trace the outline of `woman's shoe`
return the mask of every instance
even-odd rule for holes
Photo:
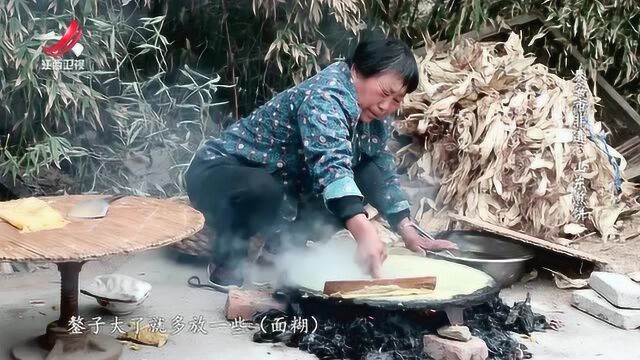
[[[242,286],[244,281],[242,274],[241,269],[237,267],[233,268],[222,266],[217,266],[213,264],[209,264],[207,269],[208,273],[209,283],[212,285],[228,291],[229,289],[234,288],[238,288]]]

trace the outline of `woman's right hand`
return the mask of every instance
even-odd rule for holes
[[[347,228],[356,239],[357,245],[356,259],[360,265],[367,269],[373,278],[378,278],[382,277],[382,265],[387,256],[386,247],[379,237],[375,227],[364,214],[359,214],[346,221]]]

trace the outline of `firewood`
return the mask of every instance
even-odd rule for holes
[[[469,40],[450,46],[427,45],[425,54],[418,57],[421,75],[418,89],[407,96],[401,108],[401,117],[394,123],[399,134],[413,137],[413,143],[397,151],[398,163],[407,164],[406,158],[420,157],[407,169],[410,178],[439,188],[438,194],[427,200],[414,217],[421,224],[429,226],[438,215],[449,211],[545,239],[555,239],[563,236],[576,237],[595,229],[605,241],[618,235],[616,224],[622,211],[637,206],[637,185],[627,181],[640,167],[630,168],[623,154],[591,135],[605,133],[604,125],[595,119],[599,99],[586,88],[586,95],[577,96],[578,79],[562,79],[524,52],[519,35],[512,33],[506,42],[478,42]],[[586,220],[575,214],[574,195],[579,165],[585,167],[584,177]],[[614,194],[615,171],[604,150],[605,145],[613,159],[619,163],[622,174],[621,195]],[[585,108],[584,126],[577,129],[575,116],[578,100]],[[634,140],[623,147],[628,155],[635,144]],[[578,139],[584,139],[584,151],[580,151]]]

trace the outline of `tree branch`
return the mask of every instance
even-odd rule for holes
[[[418,7],[421,1],[422,0],[415,0],[414,6],[410,20],[410,22],[409,26],[413,26],[414,25],[417,14]]]
[[[404,5],[404,0],[398,0],[398,3],[395,11],[394,20],[397,24],[398,21]]]
[[[234,84],[233,90],[234,94],[234,114],[236,121],[239,117],[239,103],[237,85],[237,81],[235,71],[235,62],[228,26],[228,13],[226,0],[222,0],[221,2],[223,13],[222,21],[224,27],[225,35],[227,42],[227,48],[228,66],[230,67],[232,80]]]

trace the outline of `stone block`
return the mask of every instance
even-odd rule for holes
[[[471,332],[467,326],[455,325],[446,326],[442,327],[437,330],[438,335],[445,338],[466,342],[471,340],[472,338]]]
[[[284,311],[286,308],[286,304],[276,301],[269,292],[254,290],[231,289],[230,288],[225,306],[225,317],[229,320],[235,320],[241,318],[245,320],[251,321],[257,312],[258,313],[265,312],[271,310],[277,310]]]
[[[640,327],[640,310],[630,309],[622,309],[614,306],[592,289],[574,291],[572,301],[572,305],[577,308],[617,327],[624,329],[634,329]]]
[[[590,277],[589,282],[590,287],[615,306],[617,307],[633,309],[640,309],[640,284],[635,283],[631,278],[623,274],[608,272],[593,272]]]
[[[478,337],[474,337],[468,342],[446,339],[436,335],[425,335],[423,339],[424,353],[426,354],[435,360],[486,360],[489,355],[488,349],[484,341]]]

